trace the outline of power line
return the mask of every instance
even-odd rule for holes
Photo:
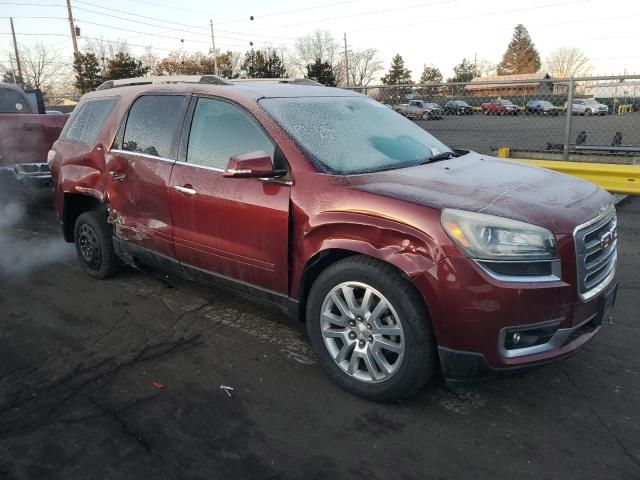
[[[100,5],[82,0],[74,0],[78,3],[89,5],[109,11],[115,12],[134,17],[177,25],[189,28],[194,28],[208,30],[209,26],[199,25],[193,25],[181,23],[175,21],[133,13],[129,11],[100,6]],[[216,31],[226,33],[251,37],[279,38],[290,39],[294,39],[294,37],[288,37],[282,36],[247,33],[235,31],[215,29]],[[119,16],[111,15],[81,7],[75,7],[75,9],[89,12],[101,15],[108,16],[129,21],[134,21]],[[160,28],[167,28],[163,25],[160,25],[146,24]],[[181,29],[170,29],[166,32],[178,31]],[[202,33],[191,32],[195,34],[200,34]],[[216,26],[221,23],[216,22]],[[139,23],[144,23],[139,21],[135,21]]]
[[[347,0],[338,2],[310,7],[301,8],[282,11],[270,14],[258,15],[257,17],[261,19],[275,16],[279,16],[292,13],[296,13],[304,11],[308,11],[326,8],[333,6],[354,3],[356,3],[360,0]],[[240,20],[231,20],[233,21],[220,22],[217,24],[223,24],[234,23]]]
[[[421,8],[443,4],[448,4],[463,1],[461,0],[441,0],[433,2],[416,4],[402,7],[398,7],[380,10],[352,14],[347,17],[343,15],[335,17],[316,19],[308,21],[273,26],[260,29],[257,31],[261,31],[300,25],[330,21],[335,20],[349,20],[355,17],[359,17],[383,14],[384,13],[396,12],[410,9]]]
[[[134,2],[139,3],[155,6],[163,8],[172,9],[182,11],[195,13],[204,14],[208,16],[223,18],[230,19],[237,19],[237,17],[232,17],[223,15],[213,14],[214,13],[199,10],[189,9],[182,7],[177,7],[161,4],[156,3],[143,0],[129,0]]]
[[[441,17],[437,18],[439,22],[450,20],[473,19],[481,17],[500,15],[508,13],[513,13],[563,6],[589,2],[591,0],[573,0],[569,1],[521,8],[481,13],[464,16]],[[388,26],[384,26],[368,27],[350,30],[352,32],[359,32],[371,30],[379,30],[399,28],[405,28],[410,26],[421,25],[428,23],[432,23],[433,19],[423,21],[410,23],[399,24]]]

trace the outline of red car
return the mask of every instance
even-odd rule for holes
[[[486,115],[518,115],[519,111],[518,107],[509,100],[495,99],[481,105],[482,112]]]
[[[557,173],[460,150],[452,150],[418,126],[368,97],[342,89],[295,84],[231,83],[215,77],[202,77],[199,83],[124,85],[138,81],[117,81],[83,97],[51,153],[56,205],[66,240],[76,244],[79,259],[88,274],[99,279],[115,274],[122,264],[148,263],[196,279],[221,285],[279,306],[304,321],[320,363],[340,386],[367,399],[386,401],[407,397],[440,370],[447,378],[464,379],[493,375],[566,357],[590,340],[611,315],[616,289],[616,218],[612,196],[595,185]]]

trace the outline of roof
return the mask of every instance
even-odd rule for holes
[[[23,89],[19,86],[14,84],[2,82],[0,82],[0,88],[7,89],[17,90],[21,92],[23,92]]]
[[[543,81],[553,79],[548,73],[542,72],[537,73],[505,75],[499,75],[473,78],[469,84],[465,86],[465,90],[475,90],[492,89],[505,87],[509,84],[503,83],[490,83],[493,82],[508,82],[513,81],[518,83],[512,85],[525,86],[536,86]]]
[[[230,81],[214,76],[168,76],[164,77],[144,77],[111,81],[104,82],[95,92],[88,93],[85,97],[92,98],[119,95],[135,95],[145,92],[157,92],[214,94],[224,96],[227,91],[231,97],[239,96],[252,99],[256,101],[265,98],[327,97],[358,97],[363,95],[353,91],[332,87],[325,87],[315,82],[304,79],[246,79],[235,81]]]

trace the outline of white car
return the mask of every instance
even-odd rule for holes
[[[572,110],[574,115],[583,115],[588,116],[597,114],[602,115],[607,115],[609,112],[609,107],[606,105],[599,102],[592,98],[588,98],[586,99],[573,99],[573,105]],[[567,102],[565,102],[564,109],[565,115],[567,110]]]

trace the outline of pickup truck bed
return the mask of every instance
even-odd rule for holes
[[[0,168],[18,164],[45,163],[48,151],[57,139],[67,120],[68,115],[20,114],[7,113],[9,114],[0,114]]]

